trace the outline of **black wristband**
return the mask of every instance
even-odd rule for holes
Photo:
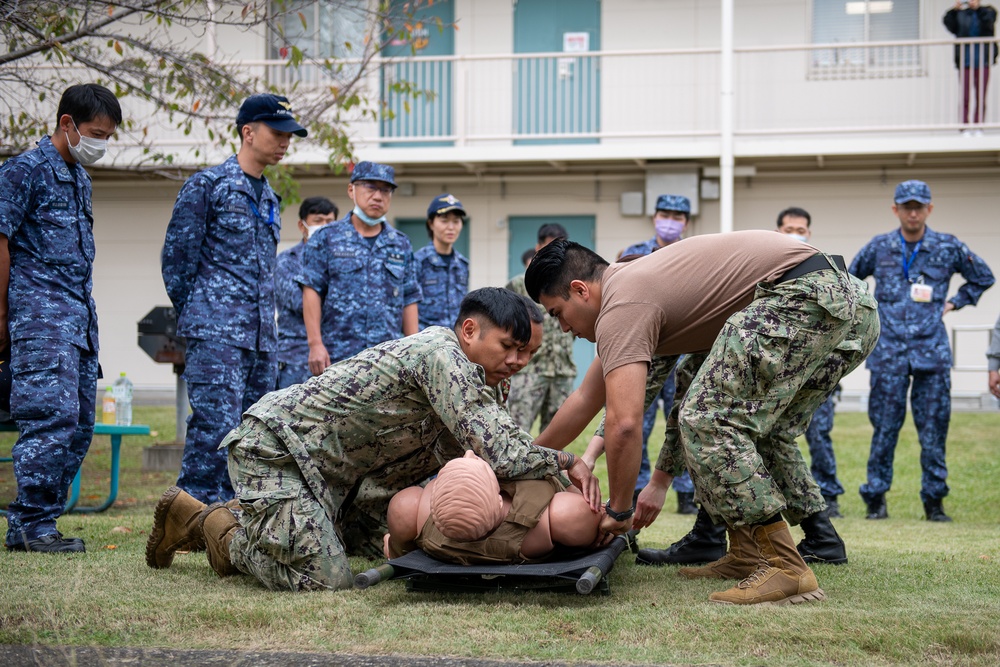
[[[615,512],[611,507],[611,502],[609,498],[605,506],[606,513],[609,517],[618,522],[624,522],[633,516],[635,510],[634,505],[627,510],[622,512]]]

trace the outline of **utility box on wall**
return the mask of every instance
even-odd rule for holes
[[[696,216],[699,212],[699,175],[697,170],[689,171],[648,171],[646,175],[645,200],[645,207],[646,215],[652,216],[655,212],[656,199],[661,195],[666,194],[683,195],[691,201],[691,216]]]

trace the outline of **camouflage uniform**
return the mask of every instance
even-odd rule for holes
[[[429,243],[414,254],[418,279],[421,288],[422,296],[419,307],[419,324],[421,329],[434,326],[454,327],[461,302],[468,290],[469,274],[469,261],[460,253],[454,250],[450,260],[445,260],[436,251],[433,243]]]
[[[573,356],[574,335],[569,332],[563,332],[557,319],[550,316],[539,306],[544,315],[543,330],[543,341],[537,353],[525,367],[511,378],[511,394],[508,406],[512,417],[524,430],[529,431],[536,417],[540,417],[539,433],[545,429],[560,406],[572,391],[577,372]],[[509,281],[505,288],[528,297],[523,274]]]
[[[226,474],[226,457],[217,447],[224,436],[239,423],[242,412],[275,386],[277,371],[274,284],[276,249],[280,234],[280,199],[265,181],[259,202],[235,155],[222,164],[197,173],[186,182],[179,193],[167,231],[160,262],[164,283],[178,316],[178,334],[187,338],[186,364],[183,376],[187,384],[191,410],[178,486],[203,502],[231,499],[233,492]]]
[[[57,533],[56,521],[63,511],[69,486],[78,471],[92,439],[98,369],[98,335],[96,307],[92,297],[94,248],[91,179],[82,166],[68,165],[47,136],[35,148],[0,165],[0,233],[8,238],[10,265],[8,325],[12,349],[12,380],[11,413],[21,433],[12,451],[18,495],[8,508],[7,546]]]
[[[307,382],[269,395],[247,411],[243,423],[222,442],[230,454],[230,473],[242,511],[238,530],[229,549],[233,565],[275,590],[303,590],[351,587],[352,579],[344,551],[364,553],[381,540],[389,498],[397,491],[427,479],[447,460],[460,456],[469,448],[485,459],[501,479],[538,479],[557,473],[557,452],[533,446],[531,438],[516,425],[496,401],[496,391],[484,384],[484,370],[465,356],[452,329],[432,327],[417,334],[377,345],[334,365]],[[355,525],[356,518],[376,515],[381,516],[376,528]]]
[[[274,279],[274,288],[277,311],[277,352],[278,370],[277,389],[304,382],[312,376],[308,366],[308,344],[303,315],[302,290],[297,278],[300,274],[305,246],[304,241],[277,255]]]
[[[876,304],[863,282],[840,271],[822,270],[778,284],[759,283],[751,304],[730,316],[691,383],[677,416],[684,456],[703,505],[712,517],[733,526],[755,524],[784,510],[793,525],[826,505],[794,439],[805,431],[810,417],[835,388],[841,377],[858,366],[874,347],[879,334]],[[803,508],[789,507],[786,501],[802,495]]]
[[[322,228],[312,235],[306,245],[300,284],[311,287],[319,294],[323,302],[321,324],[322,338],[332,363],[344,359],[376,344],[402,336],[402,316],[404,307],[420,301],[421,295],[411,244],[406,236],[387,224],[372,244],[355,229],[349,212],[346,217]]]
[[[662,402],[662,407],[665,418],[669,417],[674,402],[675,384],[674,374],[672,369],[663,384],[659,393],[648,406],[643,417],[643,424],[642,455],[639,474],[636,484],[636,490],[641,490],[649,483],[651,475],[650,462],[648,454],[648,440],[654,426],[659,403]],[[646,242],[634,244],[623,251],[621,256],[638,255],[649,255],[660,247],[655,236]],[[673,489],[679,493],[694,493],[693,483],[686,469],[673,479],[672,484]]]
[[[834,453],[832,440],[830,436],[833,426],[835,407],[834,395],[832,394],[821,405],[813,415],[805,434],[811,461],[810,470],[820,489],[823,496],[829,498],[835,498],[845,492],[836,474],[836,461]]]
[[[912,375],[911,405],[921,447],[922,486],[920,495],[924,502],[942,499],[948,494],[945,445],[950,418],[950,371],[952,356],[942,314],[952,274],[960,273],[967,281],[950,300],[956,309],[976,304],[982,293],[995,282],[989,267],[954,236],[935,232],[926,226],[923,238],[915,250],[905,249],[912,262],[904,273],[904,246],[900,230],[877,236],[864,247],[851,263],[850,272],[861,279],[873,275],[883,330],[878,345],[866,364],[870,374],[869,418],[874,429],[868,465],[867,483],[859,488],[867,502],[889,490],[892,480],[894,451],[905,416],[907,390]],[[910,298],[911,282],[921,281],[933,288],[932,302],[923,303]]]

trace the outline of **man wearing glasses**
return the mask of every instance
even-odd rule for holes
[[[178,486],[204,503],[233,499],[225,452],[217,449],[223,437],[239,423],[242,412],[275,386],[277,371],[277,338],[273,281],[280,230],[280,197],[274,192],[263,173],[267,166],[277,164],[285,155],[293,135],[305,137],[308,133],[294,118],[287,98],[270,94],[254,94],[244,101],[235,120],[241,143],[239,151],[222,164],[196,173],[181,188],[168,226],[161,256],[161,270],[164,284],[177,315],[177,333],[187,339],[185,378],[191,408]]]
[[[303,294],[303,314],[309,346],[309,367],[312,375],[319,375],[331,364],[385,341],[417,333],[419,329],[417,304],[422,297],[411,245],[407,236],[385,223],[395,185],[393,167],[366,161],[355,165],[348,187],[348,195],[354,205],[348,216],[319,230],[307,242],[300,281]]]

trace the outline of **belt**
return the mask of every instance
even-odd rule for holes
[[[795,279],[812,272],[828,269],[838,269],[846,272],[846,264],[842,256],[838,255],[829,255],[830,260],[834,263],[832,265],[825,255],[819,253],[810,257],[788,270],[784,274],[774,281],[774,284],[780,284]]]

